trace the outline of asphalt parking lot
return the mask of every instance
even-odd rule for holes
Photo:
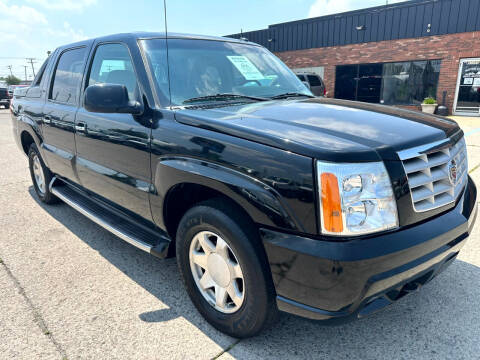
[[[101,359],[220,358],[258,359],[299,358],[373,359],[478,359],[480,349],[480,221],[455,263],[415,295],[405,297],[389,308],[367,318],[340,326],[330,326],[289,315],[283,314],[276,326],[255,338],[239,341],[224,335],[207,324],[192,305],[182,285],[174,259],[160,260],[139,250],[117,238],[64,204],[49,207],[38,202],[32,187],[26,158],[17,148],[12,134],[9,111],[1,109],[0,117],[0,358],[41,359]],[[480,119],[460,119],[468,143],[470,175],[480,184]]]

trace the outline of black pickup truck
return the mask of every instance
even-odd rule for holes
[[[273,322],[279,310],[330,322],[362,317],[381,309],[427,283],[454,260],[471,232],[476,215],[477,189],[468,174],[466,147],[463,132],[453,120],[385,106],[315,97],[276,56],[254,43],[226,38],[156,33],[135,33],[109,36],[62,46],[50,54],[30,88],[15,93],[12,105],[14,135],[21,150],[28,156],[35,192],[47,205],[61,200],[126,241],[160,258],[175,256],[189,296],[202,315],[215,327],[235,337],[252,336]]]

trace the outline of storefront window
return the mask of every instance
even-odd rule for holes
[[[390,63],[384,64],[383,71],[383,78],[382,99],[384,104],[420,104],[424,98],[430,96],[435,97],[437,88],[438,78],[440,67],[440,60],[434,60],[432,61],[420,61],[408,62]]]
[[[413,105],[420,104],[425,97],[431,96],[435,97],[436,94],[441,62],[440,60],[430,60],[426,61],[413,61],[405,62],[369,64],[338,66],[335,93],[335,97],[352,100],[381,103],[391,105],[395,104],[408,105]]]
[[[364,64],[359,66],[358,81],[357,100],[359,101],[373,103],[379,103],[381,94],[382,82],[382,64]]]
[[[383,102],[387,104],[399,103],[400,104],[408,103],[410,97],[409,84],[411,80],[410,73],[410,62],[405,63],[393,63],[384,65],[383,84]]]
[[[356,100],[357,87],[358,69],[358,65],[344,65],[342,66],[337,66],[336,69],[335,92],[334,97],[340,99],[352,100]]]

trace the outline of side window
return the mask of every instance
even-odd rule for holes
[[[306,80],[304,75],[297,75],[298,78],[302,81],[306,81]]]
[[[31,98],[41,98],[42,96],[42,90],[40,86],[41,84],[43,89],[46,87],[46,81],[44,81],[43,86],[42,84],[42,80],[46,76],[45,73],[49,63],[50,58],[52,57],[48,57],[44,62],[39,71],[35,77],[31,85],[26,92],[25,96]]]
[[[130,100],[136,99],[134,95],[137,87],[137,80],[128,48],[124,45],[120,44],[105,44],[99,46],[96,50],[89,75],[88,86],[95,84],[100,84],[104,83],[124,85],[127,88]]]
[[[70,104],[76,104],[82,77],[86,52],[86,48],[76,48],[78,49],[68,50],[62,53],[56,67],[50,92],[49,99],[60,102]]]
[[[35,86],[39,86],[42,80],[43,76],[44,73],[50,58],[49,56],[44,62],[36,76],[31,86],[33,87]]]
[[[307,75],[309,82],[311,86],[320,86],[322,85],[321,81],[318,76],[308,75]]]

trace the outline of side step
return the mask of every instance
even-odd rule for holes
[[[63,185],[59,180],[54,178],[50,184],[51,192],[67,204],[96,223],[117,236],[140,249],[160,258],[164,258],[167,256],[170,243],[168,239],[155,232],[122,217],[116,215],[100,205],[95,201],[77,191],[67,184]]]

